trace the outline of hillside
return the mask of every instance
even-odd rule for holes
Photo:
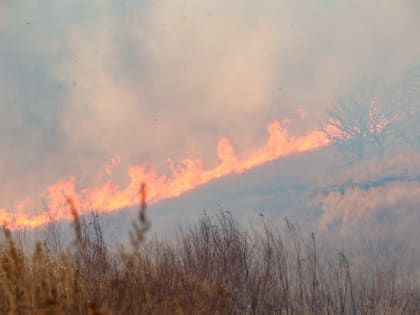
[[[403,234],[406,239],[417,238],[414,227],[419,223],[420,215],[417,209],[420,205],[420,157],[415,154],[404,154],[382,160],[371,160],[351,166],[345,165],[332,148],[325,148],[318,150],[276,160],[241,174],[233,175],[218,179],[175,198],[148,205],[148,214],[152,222],[151,234],[161,237],[170,237],[183,225],[195,222],[205,212],[211,216],[223,210],[228,210],[241,222],[246,226],[261,226],[264,222],[283,225],[285,217],[310,230],[350,235],[373,230],[386,230],[392,227],[393,232]],[[128,230],[137,213],[137,209],[122,209],[114,213],[100,215],[108,237],[115,240],[126,240]],[[60,223],[59,226],[67,230],[65,223]],[[48,227],[37,232],[43,234]]]

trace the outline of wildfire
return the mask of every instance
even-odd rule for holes
[[[0,223],[4,223],[12,230],[41,227],[53,221],[70,221],[72,216],[68,208],[67,197],[71,198],[81,215],[93,210],[101,212],[110,212],[125,208],[134,207],[139,203],[139,188],[142,182],[146,182],[148,186],[148,202],[153,203],[165,199],[178,196],[185,192],[210,181],[231,174],[238,174],[254,167],[283,156],[319,148],[328,144],[328,140],[320,130],[315,130],[301,136],[292,136],[279,122],[275,121],[267,126],[269,137],[265,145],[243,158],[238,158],[229,140],[225,138],[220,139],[217,146],[217,153],[220,163],[216,167],[209,169],[203,169],[201,160],[193,160],[187,159],[177,162],[169,160],[170,175],[158,174],[150,164],[130,167],[128,171],[130,182],[125,188],[121,188],[110,180],[103,180],[103,172],[107,175],[111,175],[113,167],[119,163],[118,159],[113,159],[112,165],[106,167],[97,177],[103,182],[96,186],[88,187],[80,190],[76,190],[76,178],[72,177],[56,182],[48,187],[45,194],[48,209],[38,214],[29,214],[27,210],[31,199],[26,199],[11,212],[0,208]]]

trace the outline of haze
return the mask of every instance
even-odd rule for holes
[[[107,1],[34,1],[27,2],[0,2],[0,175],[5,184],[0,187],[0,208],[12,209],[29,195],[39,201],[47,186],[64,178],[75,176],[80,187],[95,183],[97,173],[114,158],[119,164],[112,179],[123,186],[128,182],[127,167],[149,160],[163,173],[167,172],[166,159],[200,158],[208,168],[217,164],[216,145],[223,135],[230,140],[239,156],[245,156],[263,143],[266,138],[265,126],[275,120],[282,121],[288,119],[290,132],[301,135],[321,127],[329,102],[361,80],[398,81],[405,71],[420,61],[420,43],[418,39],[420,4],[415,0],[388,1],[302,0],[260,2],[249,0],[221,1],[217,0]]]

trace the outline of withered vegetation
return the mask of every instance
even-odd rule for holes
[[[0,244],[0,313],[13,315],[106,314],[420,314],[420,282],[414,271],[404,265],[375,259],[367,260],[354,259],[341,252],[322,249],[314,234],[304,237],[298,226],[286,220],[285,229],[281,231],[264,224],[263,231],[252,233],[245,229],[226,210],[213,217],[203,215],[197,224],[182,230],[175,242],[145,241],[144,236],[150,226],[146,213],[146,189],[144,185],[141,190],[141,205],[138,219],[133,225],[131,233],[131,247],[111,250],[104,241],[103,232],[98,216],[93,215],[89,223],[79,216],[71,198],[68,205],[74,218],[73,224],[75,239],[69,248],[61,249],[50,246],[60,242],[52,240],[37,243],[32,254],[22,248],[5,226],[3,240]]]

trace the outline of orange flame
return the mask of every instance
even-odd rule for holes
[[[125,208],[134,207],[139,203],[138,196],[138,190],[142,183],[146,182],[148,186],[148,202],[153,203],[165,199],[178,196],[185,192],[210,181],[230,174],[241,173],[254,167],[283,156],[319,148],[328,144],[328,140],[320,130],[314,130],[302,136],[290,136],[287,130],[279,122],[275,121],[266,127],[270,137],[264,146],[242,159],[238,158],[229,140],[221,137],[217,146],[217,154],[220,161],[219,165],[210,169],[203,169],[201,160],[193,160],[187,159],[177,162],[169,159],[170,176],[158,174],[150,165],[131,166],[128,171],[130,181],[127,187],[121,188],[110,180],[103,181],[104,173],[110,175],[114,166],[119,164],[119,159],[113,159],[111,166],[105,167],[103,171],[98,174],[98,179],[103,182],[97,186],[88,187],[78,191],[76,189],[76,178],[72,177],[57,182],[49,186],[45,194],[48,209],[38,214],[29,214],[25,209],[31,200],[25,199],[12,213],[0,208],[0,223],[5,223],[12,230],[41,227],[53,221],[70,221],[72,217],[68,207],[67,198],[71,197],[80,214],[84,214],[94,210],[102,212],[110,212]]]

